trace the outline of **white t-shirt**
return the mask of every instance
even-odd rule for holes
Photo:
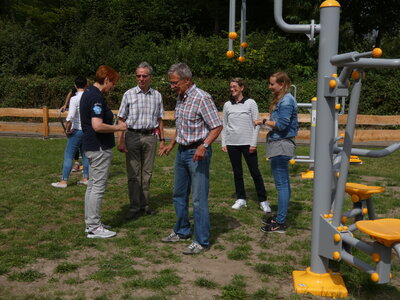
[[[67,121],[71,121],[72,125],[71,129],[80,130],[82,130],[80,118],[80,109],[79,109],[81,97],[83,93],[83,91],[79,91],[74,95],[76,96],[71,97],[69,106],[69,110],[68,115],[66,119]]]

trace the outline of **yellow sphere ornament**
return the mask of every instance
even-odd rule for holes
[[[240,56],[238,59],[239,62],[244,62],[246,60],[244,56]]]
[[[377,58],[381,57],[382,53],[382,50],[379,48],[374,48],[372,52],[372,56],[375,58]]]
[[[374,282],[378,282],[379,280],[379,274],[377,273],[372,273],[371,276],[371,280]]]
[[[360,79],[360,73],[357,71],[353,71],[351,75],[351,76],[353,80],[357,80]]]
[[[337,80],[333,80],[333,79],[329,81],[329,87],[333,89],[334,88],[335,88],[337,84],[336,81]]]
[[[334,241],[337,243],[341,241],[341,237],[340,234],[336,233],[335,235],[334,233]]]
[[[243,42],[239,45],[243,48],[247,48],[248,47],[248,43],[247,42]]]
[[[230,39],[235,40],[237,37],[238,36],[236,32],[230,32],[228,36],[229,36]]]
[[[235,54],[234,51],[231,50],[226,52],[226,56],[229,58],[233,58]]]
[[[380,253],[373,253],[371,256],[373,261],[377,263],[381,260],[381,258],[379,254]]]
[[[333,251],[332,258],[337,261],[341,258],[340,252],[336,251],[334,253]]]

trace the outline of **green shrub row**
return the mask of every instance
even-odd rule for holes
[[[2,75],[0,79],[0,107],[37,108],[44,106],[51,108],[59,108],[64,102],[66,96],[71,87],[74,78],[69,76],[49,78],[35,75],[27,76],[10,76]],[[359,108],[359,114],[396,115],[400,112],[400,107],[398,97],[400,90],[397,80],[400,75],[400,71],[386,70],[367,73],[364,79]],[[229,99],[228,80],[219,78],[194,78],[194,82],[200,87],[212,95],[218,109],[222,111],[223,103]],[[246,79],[246,92],[248,96],[256,100],[261,112],[266,112],[270,101],[270,93],[268,89],[268,80]],[[134,75],[122,75],[121,80],[112,92],[107,95],[107,101],[112,109],[118,109],[124,92],[137,84]],[[153,78],[152,86],[163,94],[165,110],[174,110],[176,97],[169,87],[167,76],[157,76]],[[307,79],[292,82],[297,86],[297,102],[309,102],[311,98],[316,96],[316,79]]]

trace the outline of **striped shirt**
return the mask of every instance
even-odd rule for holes
[[[161,94],[158,91],[151,88],[145,93],[137,86],[131,89],[130,89],[124,93],[118,114],[118,117],[125,119],[129,129],[152,129],[159,126],[158,119],[164,117],[164,112],[162,98]]]
[[[210,95],[206,92],[198,88],[193,84],[184,94],[182,98],[179,96],[175,110],[176,126],[176,142],[181,145],[189,145],[200,140],[205,140],[211,129],[222,126],[222,122],[219,116],[218,111]]]
[[[223,122],[224,126],[222,132],[221,138],[223,148],[227,145],[248,145],[256,147],[260,126],[255,127],[253,121],[259,118],[259,111],[256,102],[252,99],[245,98],[237,103],[234,100],[228,101],[224,104],[223,111]]]

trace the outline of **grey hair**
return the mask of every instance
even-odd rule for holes
[[[149,70],[149,74],[152,75],[153,73],[153,69],[150,65],[150,64],[145,61],[142,62],[138,65],[136,69],[143,68],[147,68]]]
[[[183,63],[179,63],[171,65],[168,71],[168,75],[172,74],[173,73],[177,73],[180,78],[191,79],[192,77],[192,72],[190,68],[187,64]]]

